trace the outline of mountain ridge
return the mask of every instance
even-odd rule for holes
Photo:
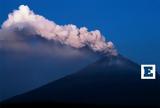
[[[17,96],[5,101],[4,103],[21,103],[40,102],[44,103],[53,102],[70,103],[89,104],[107,105],[109,104],[114,105],[114,104],[122,106],[129,105],[143,105],[141,106],[152,105],[150,106],[158,105],[158,99],[159,95],[157,93],[160,89],[159,85],[160,83],[159,78],[155,80],[141,80],[140,77],[140,66],[137,64],[127,59],[120,55],[116,57],[105,57],[92,64],[89,65],[85,68],[73,74],[72,74],[48,84],[30,92]]]

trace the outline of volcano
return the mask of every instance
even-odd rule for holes
[[[140,75],[140,66],[137,64],[131,61],[120,55],[117,56],[110,56],[112,57],[106,56],[104,57],[94,63],[89,65],[83,69],[79,71],[69,75],[50,83],[32,91],[14,97],[3,102],[4,103],[40,103],[52,103],[54,106],[56,103],[60,104],[65,103],[68,105],[75,104],[75,106],[78,105],[88,105],[95,106],[93,105],[114,106],[146,106],[144,107],[153,106],[160,106],[159,101],[160,81],[158,77],[158,74],[156,80],[141,80]]]

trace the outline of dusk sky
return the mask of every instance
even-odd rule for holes
[[[19,5],[28,5],[35,13],[43,16],[50,20],[54,21],[56,23],[61,25],[70,24],[74,24],[79,27],[86,26],[89,30],[93,30],[97,29],[101,31],[102,33],[107,39],[112,41],[116,47],[119,53],[136,62],[140,64],[142,63],[147,64],[156,64],[159,71],[160,69],[160,44],[159,46],[160,38],[160,0],[91,0],[49,0],[20,0],[0,0],[0,25],[7,19],[9,13],[16,9],[18,9]]]

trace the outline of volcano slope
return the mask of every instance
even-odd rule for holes
[[[67,76],[34,90],[21,95],[16,96],[10,99],[2,102],[6,104],[17,103],[23,103],[27,104],[32,103],[50,103],[53,105],[76,105],[105,106],[139,106],[143,107],[159,106],[160,86],[160,81],[157,74],[157,80],[140,80],[140,66],[137,64],[127,59],[120,55],[112,57],[107,56],[102,58],[96,62],[87,66],[87,67],[73,74]]]

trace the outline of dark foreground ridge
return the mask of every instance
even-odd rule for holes
[[[1,103],[4,105],[26,105],[24,104],[33,105],[39,105],[43,104],[55,106],[72,106],[76,107],[80,106],[81,107],[85,106],[96,107],[153,107],[160,107],[159,99],[160,95],[160,81],[157,73],[157,80],[140,80],[140,66],[137,64],[119,55],[120,56],[114,57],[105,57],[94,63],[88,66],[82,70],[73,74],[53,82],[37,89],[21,95],[16,96]]]

